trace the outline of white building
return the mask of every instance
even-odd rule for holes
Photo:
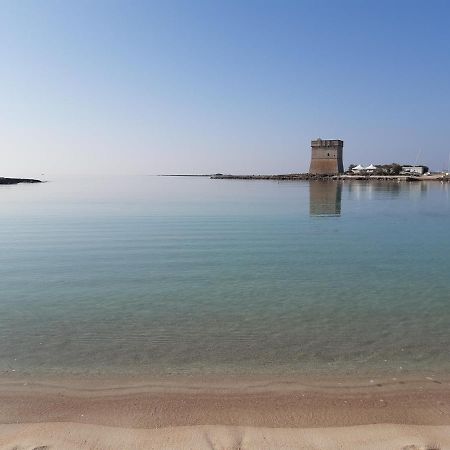
[[[426,167],[422,166],[402,166],[402,171],[405,175],[406,174],[423,175],[426,171]]]
[[[352,168],[352,172],[355,173],[360,173],[366,169],[361,165],[359,163],[358,165]]]

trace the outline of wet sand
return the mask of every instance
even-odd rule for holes
[[[63,380],[9,376],[0,378],[0,448],[90,448],[94,449],[145,448],[321,448],[393,448],[411,450],[439,445],[441,449],[450,448],[450,384],[448,380],[425,377],[396,379],[349,379],[331,380],[242,378],[230,379],[208,378],[123,379],[105,380],[101,378]]]

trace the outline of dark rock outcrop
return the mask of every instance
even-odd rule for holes
[[[0,185],[7,185],[23,183],[41,183],[41,180],[33,179],[12,178],[10,178],[0,177]]]

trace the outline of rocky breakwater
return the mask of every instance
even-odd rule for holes
[[[337,179],[337,176],[327,175],[319,175],[304,173],[302,174],[291,174],[269,175],[230,175],[216,174],[209,177],[212,179],[226,179],[249,180],[287,180],[330,180]]]
[[[0,177],[0,185],[9,185],[23,183],[40,183],[43,181],[35,179],[17,178],[10,178]]]
[[[298,181],[302,180],[311,181],[353,181],[398,181],[396,182],[405,181],[419,181],[423,179],[419,177],[402,175],[398,176],[356,175],[349,174],[333,175],[322,175],[316,174],[302,173],[300,174],[291,174],[269,175],[231,175],[215,174],[209,178],[214,179],[243,180],[263,180],[286,181]]]

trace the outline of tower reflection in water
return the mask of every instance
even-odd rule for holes
[[[341,212],[342,184],[341,182],[331,181],[310,181],[309,185],[310,195],[310,216],[340,216]]]

